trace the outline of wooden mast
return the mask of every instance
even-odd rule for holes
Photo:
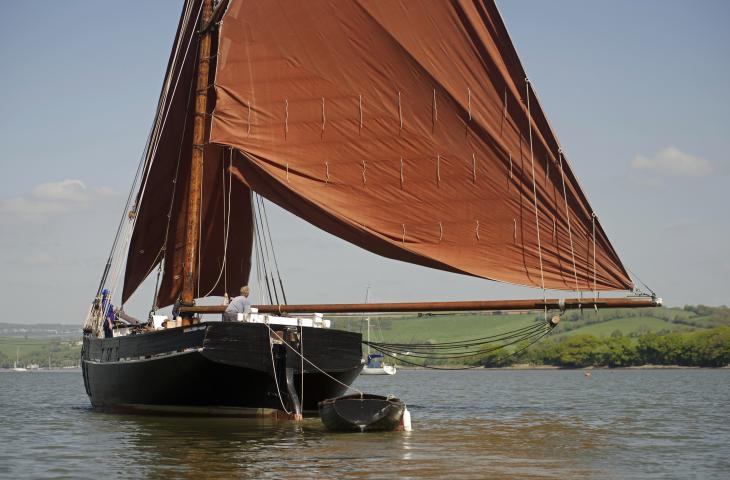
[[[184,254],[182,304],[188,306],[194,305],[196,285],[198,276],[197,265],[200,226],[201,188],[203,164],[203,151],[205,143],[205,128],[207,107],[211,38],[211,34],[209,26],[213,11],[213,0],[203,0],[201,19],[199,26],[200,37],[198,57],[192,153],[191,170],[188,192],[188,200],[185,249]]]

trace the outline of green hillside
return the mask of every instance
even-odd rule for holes
[[[573,311],[563,314],[560,323],[551,335],[523,352],[524,342],[496,351],[454,360],[426,359],[426,365],[436,366],[459,362],[472,365],[479,364],[490,366],[526,363],[576,367],[581,366],[627,366],[651,363],[671,365],[720,366],[730,363],[730,309],[723,307],[688,306],[682,308],[616,309]],[[435,343],[479,338],[515,330],[545,320],[542,313],[510,315],[502,314],[471,314],[460,314],[383,317],[371,317],[371,339],[376,342],[393,343]],[[360,331],[365,329],[362,319],[347,318],[336,321],[336,327]],[[404,361],[422,364],[420,359],[401,357]],[[477,348],[484,353],[487,346]]]
[[[77,341],[64,341],[56,339],[30,339],[7,337],[0,337],[0,368],[9,368],[13,367],[17,357],[19,361],[19,366],[26,366],[34,364],[47,368],[50,356],[51,366],[55,368],[73,366],[78,364],[80,355],[80,346]]]
[[[561,322],[551,336],[561,338],[577,335],[593,335],[599,337],[615,336],[619,335],[633,337],[648,333],[682,332],[706,329],[721,326],[730,326],[730,309],[723,307],[689,307],[681,308],[616,309],[572,311],[562,315]],[[534,313],[524,314],[438,314],[414,316],[382,317],[371,317],[371,340],[392,343],[440,342],[459,340],[497,334],[516,329],[542,319],[544,314]],[[335,319],[335,327],[365,332],[364,320],[360,318]]]
[[[445,315],[436,314],[432,315],[391,317],[371,317],[371,340],[376,341],[408,343],[442,342],[502,333],[534,323],[534,314],[510,315],[459,314],[451,314]],[[349,319],[349,321],[335,320],[335,327],[347,329],[347,323],[351,324],[348,328],[353,331],[362,331],[364,338],[366,328],[361,319]]]
[[[641,334],[652,332],[668,332],[693,330],[697,328],[682,324],[678,324],[664,319],[651,316],[638,316],[640,317],[623,318],[608,320],[598,323],[583,326],[570,330],[566,331],[558,329],[555,334],[559,336],[592,335],[600,337],[613,335],[634,336]]]

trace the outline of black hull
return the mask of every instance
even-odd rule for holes
[[[270,332],[265,324],[208,322],[197,325],[110,339],[85,338],[82,353],[82,368],[86,390],[94,408],[110,410],[134,410],[175,413],[256,416],[284,410],[293,412],[301,398],[302,364],[300,357],[283,345],[270,346]],[[353,333],[328,329],[304,327],[302,332],[304,357],[347,386],[353,382],[361,370],[361,335]],[[341,395],[346,391],[346,387],[304,362],[304,410],[316,410],[319,401]],[[296,334],[301,328],[272,326],[274,330],[286,336]],[[288,342],[296,349],[300,348],[299,338],[294,337]]]

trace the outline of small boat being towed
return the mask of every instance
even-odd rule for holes
[[[401,423],[406,407],[404,402],[393,396],[384,396],[361,393],[324,400],[319,403],[319,413],[322,421],[329,430],[338,431],[388,431],[395,430]]]

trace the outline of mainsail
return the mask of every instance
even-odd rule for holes
[[[215,94],[210,103],[209,144],[205,152],[199,296],[206,293],[223,261],[221,233],[225,231],[219,205],[223,205],[223,179],[233,175],[231,208],[235,216],[229,236],[228,260],[249,262],[251,246],[249,188],[322,229],[379,255],[425,266],[510,283],[559,290],[626,290],[634,287],[563,154],[529,81],[494,3],[480,0],[430,1],[316,0],[305,2],[293,0],[243,1],[231,0],[214,35],[215,67],[210,80]],[[190,58],[167,70],[181,69],[178,89],[172,100],[173,121],[165,126],[160,147],[150,161],[146,194],[154,200],[143,199],[130,251],[124,293],[125,299],[164,256],[164,279],[157,303],[170,303],[179,291],[182,261],[176,254],[184,245],[185,190],[169,184],[173,177],[182,182],[189,170],[189,151],[178,147],[191,144],[184,119],[192,114],[189,93],[195,80]],[[162,228],[173,196],[170,232]],[[194,27],[182,24],[177,35],[193,36]],[[236,280],[248,278],[247,263]],[[205,263],[219,266],[206,272]]]

